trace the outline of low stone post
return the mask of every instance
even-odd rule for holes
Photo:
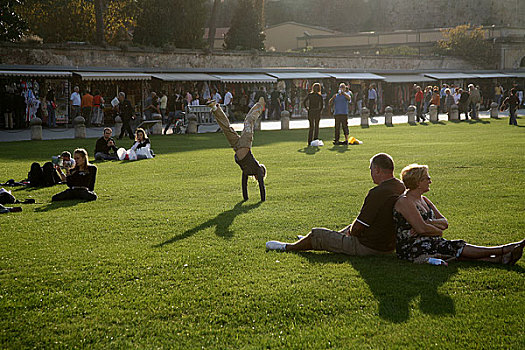
[[[158,114],[154,114],[152,117],[153,121],[154,120],[158,122],[154,124],[151,130],[151,131],[153,135],[161,135],[162,133],[162,115]]]
[[[122,124],[122,119],[119,114],[115,118],[115,122],[114,131],[113,135],[117,137],[120,135],[122,128],[123,122]]]
[[[363,107],[361,111],[361,126],[364,127],[368,127],[368,122],[370,115],[370,111],[367,107]]]
[[[192,114],[189,114],[187,118],[188,122],[187,131],[188,134],[196,134],[198,130],[197,116],[195,114],[191,113]]]
[[[85,119],[81,116],[76,116],[78,117],[74,118],[73,123],[75,130],[75,138],[86,138],[86,134]]]
[[[458,105],[454,104],[450,106],[450,110],[448,114],[448,117],[449,121],[455,121],[459,120],[459,109]]]
[[[290,118],[290,112],[286,110],[281,113],[281,130],[289,130]]]
[[[407,109],[408,123],[411,124],[415,124],[416,122],[416,107],[413,105],[409,105]]]
[[[393,118],[393,109],[391,106],[387,106],[385,109],[385,125],[390,126],[394,125],[393,124],[392,120]]]
[[[42,121],[40,118],[36,117],[30,121],[31,133],[31,140],[42,140]]]
[[[499,107],[498,103],[494,102],[492,102],[490,106],[490,117],[498,119],[499,117]]]
[[[362,128],[366,128],[369,127],[369,123],[370,111],[368,108],[364,107],[362,110],[361,115],[361,119],[360,124]]]
[[[438,123],[438,106],[431,104],[429,108],[429,116],[430,122],[436,123],[437,121]]]

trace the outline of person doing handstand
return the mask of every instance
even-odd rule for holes
[[[265,201],[266,197],[266,192],[264,182],[267,172],[264,164],[259,164],[253,155],[251,151],[253,139],[254,126],[256,121],[262,112],[264,107],[264,99],[260,98],[258,102],[253,106],[245,117],[243,130],[240,136],[231,126],[228,118],[219,105],[213,100],[208,103],[216,120],[234,151],[235,151],[235,161],[242,170],[242,190],[244,200],[248,200],[248,192],[247,188],[248,176],[254,176],[259,185],[261,201]]]

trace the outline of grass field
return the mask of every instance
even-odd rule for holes
[[[352,135],[365,142],[362,146],[331,146],[333,129],[321,129],[321,137],[328,144],[317,150],[305,148],[306,130],[258,132],[255,136],[254,155],[268,167],[267,201],[260,204],[257,183],[249,184],[250,200],[242,203],[240,171],[222,134],[151,137],[157,157],[147,161],[98,163],[97,201],[50,203],[51,196],[66,187],[13,190],[18,199],[35,198],[38,204],[23,206],[23,212],[0,215],[0,348],[215,348],[221,349],[254,348],[316,349],[335,348],[525,348],[525,259],[513,267],[482,263],[452,263],[448,268],[407,263],[394,257],[351,257],[323,252],[287,253],[265,252],[264,243],[272,239],[289,241],[319,225],[339,230],[354,219],[369,188],[373,186],[368,169],[369,157],[383,151],[395,157],[397,175],[403,166],[415,162],[429,165],[433,183],[428,195],[450,222],[445,238],[462,238],[473,244],[493,245],[525,238],[525,129],[507,126],[508,120],[488,120],[476,123],[456,123],[350,129]],[[0,143],[0,181],[25,179],[32,161],[44,162],[67,148],[85,147],[92,156],[95,139]],[[129,139],[119,146],[130,147]]]

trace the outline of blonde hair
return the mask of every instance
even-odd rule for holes
[[[321,94],[321,85],[318,83],[314,83],[312,86],[311,94],[312,93],[316,93]]]
[[[422,181],[425,176],[428,176],[428,165],[410,164],[402,169],[401,174],[401,179],[405,185],[406,188],[410,189],[414,189],[418,187],[420,182]]]

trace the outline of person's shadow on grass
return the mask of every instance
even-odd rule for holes
[[[73,206],[77,204],[87,202],[83,200],[66,200],[64,201],[59,201],[51,202],[44,206],[40,207],[34,209],[35,212],[45,212],[57,209],[62,208]]]
[[[298,148],[298,152],[303,153],[310,155],[313,155],[320,151],[319,147],[310,146],[306,146],[306,147],[299,149]]]
[[[244,201],[240,201],[231,209],[221,213],[214,218],[208,220],[197,226],[171,238],[168,240],[154,246],[156,248],[182,240],[187,238],[202,230],[215,226],[215,233],[219,236],[228,239],[232,238],[233,233],[230,229],[230,227],[236,217],[260,206],[263,202],[243,206]]]
[[[306,257],[313,263],[323,263],[329,261],[335,261],[348,262],[358,271],[360,275],[368,285],[372,293],[379,303],[378,313],[381,318],[396,323],[406,322],[410,317],[410,311],[412,303],[419,299],[419,308],[422,313],[438,316],[443,315],[452,315],[456,313],[454,303],[451,297],[438,291],[439,287],[445,283],[449,278],[457,272],[457,268],[454,263],[447,267],[442,266],[420,265],[398,260],[395,255],[382,257],[363,257],[334,254],[323,254],[302,252],[301,255]],[[349,294],[349,298],[354,297]]]

